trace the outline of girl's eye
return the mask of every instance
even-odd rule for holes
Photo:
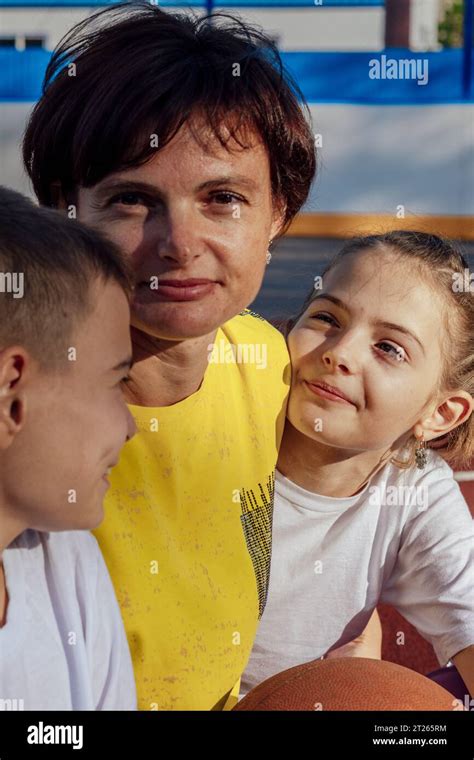
[[[329,324],[337,325],[338,323],[336,321],[330,314],[320,312],[322,313],[317,313],[310,316],[311,319],[317,319],[325,322]]]
[[[398,362],[402,362],[406,360],[406,354],[403,348],[399,346],[394,345],[387,342],[381,342],[377,344],[380,347],[386,347],[381,349],[384,354],[389,355],[393,359]]]
[[[127,374],[126,376],[122,377],[118,384],[120,386],[122,383],[127,384],[131,379],[130,375]]]

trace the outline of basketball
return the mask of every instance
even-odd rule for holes
[[[455,697],[443,688],[419,673],[391,662],[365,658],[339,658],[331,660],[317,660],[283,671],[266,680],[251,691],[235,706],[234,710],[278,711],[396,711],[411,710],[452,711],[455,705]]]

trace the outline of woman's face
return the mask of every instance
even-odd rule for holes
[[[442,365],[443,305],[427,279],[423,280],[417,269],[403,265],[390,253],[369,251],[348,255],[324,277],[324,285],[289,334],[288,341],[292,364],[292,385],[287,415],[292,425],[303,434],[331,446],[357,451],[387,449],[413,428],[422,417],[430,398],[434,396]],[[325,383],[346,397],[342,399],[323,387]]]
[[[264,274],[269,241],[277,233],[280,222],[272,206],[269,160],[264,146],[254,137],[250,147],[244,150],[231,140],[231,152],[222,147],[215,137],[208,134],[207,150],[198,143],[186,124],[175,137],[146,164],[109,175],[92,188],[80,188],[78,200],[78,215],[81,220],[97,228],[118,244],[131,261],[137,285],[132,305],[132,325],[153,336],[173,340],[207,335],[250,304],[258,293]]]

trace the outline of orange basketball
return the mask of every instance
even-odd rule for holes
[[[380,711],[417,710],[452,711],[457,703],[455,697],[443,688],[421,674],[392,662],[363,658],[337,658],[325,660],[316,660],[281,672],[263,682],[246,695],[236,706],[234,710],[329,711]]]

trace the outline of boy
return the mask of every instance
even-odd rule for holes
[[[96,541],[88,530],[96,527],[103,518],[102,502],[108,487],[107,472],[117,462],[122,444],[134,435],[135,427],[122,396],[121,381],[131,365],[128,297],[130,290],[127,272],[115,247],[88,229],[53,210],[38,208],[18,193],[0,187],[0,705],[15,700],[25,710],[67,710],[136,709],[136,698],[132,667],[124,630],[113,588]]]

